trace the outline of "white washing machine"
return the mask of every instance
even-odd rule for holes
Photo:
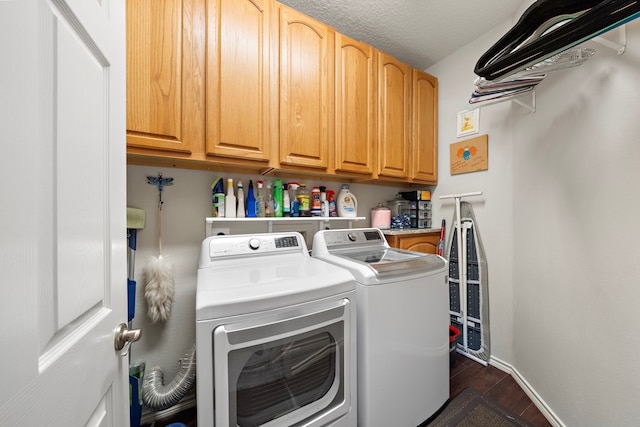
[[[357,282],[358,314],[358,425],[365,427],[417,426],[433,415],[449,399],[449,295],[446,260],[438,256],[390,248],[380,230],[372,229],[324,230],[314,236],[312,256],[346,268],[355,276]]]
[[[348,271],[311,257],[301,233],[290,232],[264,234],[213,236],[203,240],[197,277],[196,306],[197,386],[197,424],[204,427],[255,426],[318,426],[355,427],[357,423],[357,388],[356,295],[354,278]]]

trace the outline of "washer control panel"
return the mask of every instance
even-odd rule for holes
[[[332,248],[358,245],[386,247],[386,240],[379,229],[371,228],[373,229],[356,229],[334,230],[326,230],[321,233],[322,237],[327,248]]]

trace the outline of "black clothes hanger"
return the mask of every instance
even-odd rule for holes
[[[495,80],[505,77],[601,34],[640,16],[640,0],[561,0],[539,0],[526,10],[514,27],[512,28],[478,60],[474,70],[476,74],[489,80]]]
[[[589,1],[581,0],[566,0],[562,1],[548,0],[538,0],[527,9],[520,18],[516,25],[512,28],[479,59],[478,64],[484,66],[489,64],[503,55],[510,53],[539,31],[544,31],[546,27],[553,25],[554,19],[562,19],[566,16],[568,20],[572,15],[583,13],[604,0],[593,0]]]

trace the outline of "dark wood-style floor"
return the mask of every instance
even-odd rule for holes
[[[547,427],[551,425],[516,382],[510,375],[492,366],[484,366],[460,354],[456,354],[456,360],[450,374],[450,399],[454,398],[466,388],[470,387],[497,402],[513,413],[537,427]],[[428,427],[428,422],[419,427]]]
[[[547,427],[551,425],[510,375],[492,366],[484,366],[457,353],[455,363],[450,375],[450,397],[454,397],[463,391],[466,387],[470,387],[492,399],[523,419],[538,427]],[[183,423],[188,427],[196,427],[196,408],[191,408],[180,413],[173,417],[156,421],[154,427],[160,427],[177,422]],[[426,422],[420,427],[426,427],[430,424]]]

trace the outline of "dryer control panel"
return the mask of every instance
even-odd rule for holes
[[[202,244],[199,264],[199,268],[207,268],[216,259],[231,257],[253,257],[260,255],[291,253],[308,257],[309,255],[304,239],[300,233],[294,232],[287,232],[285,233],[261,233],[246,235],[219,235],[207,237]]]

